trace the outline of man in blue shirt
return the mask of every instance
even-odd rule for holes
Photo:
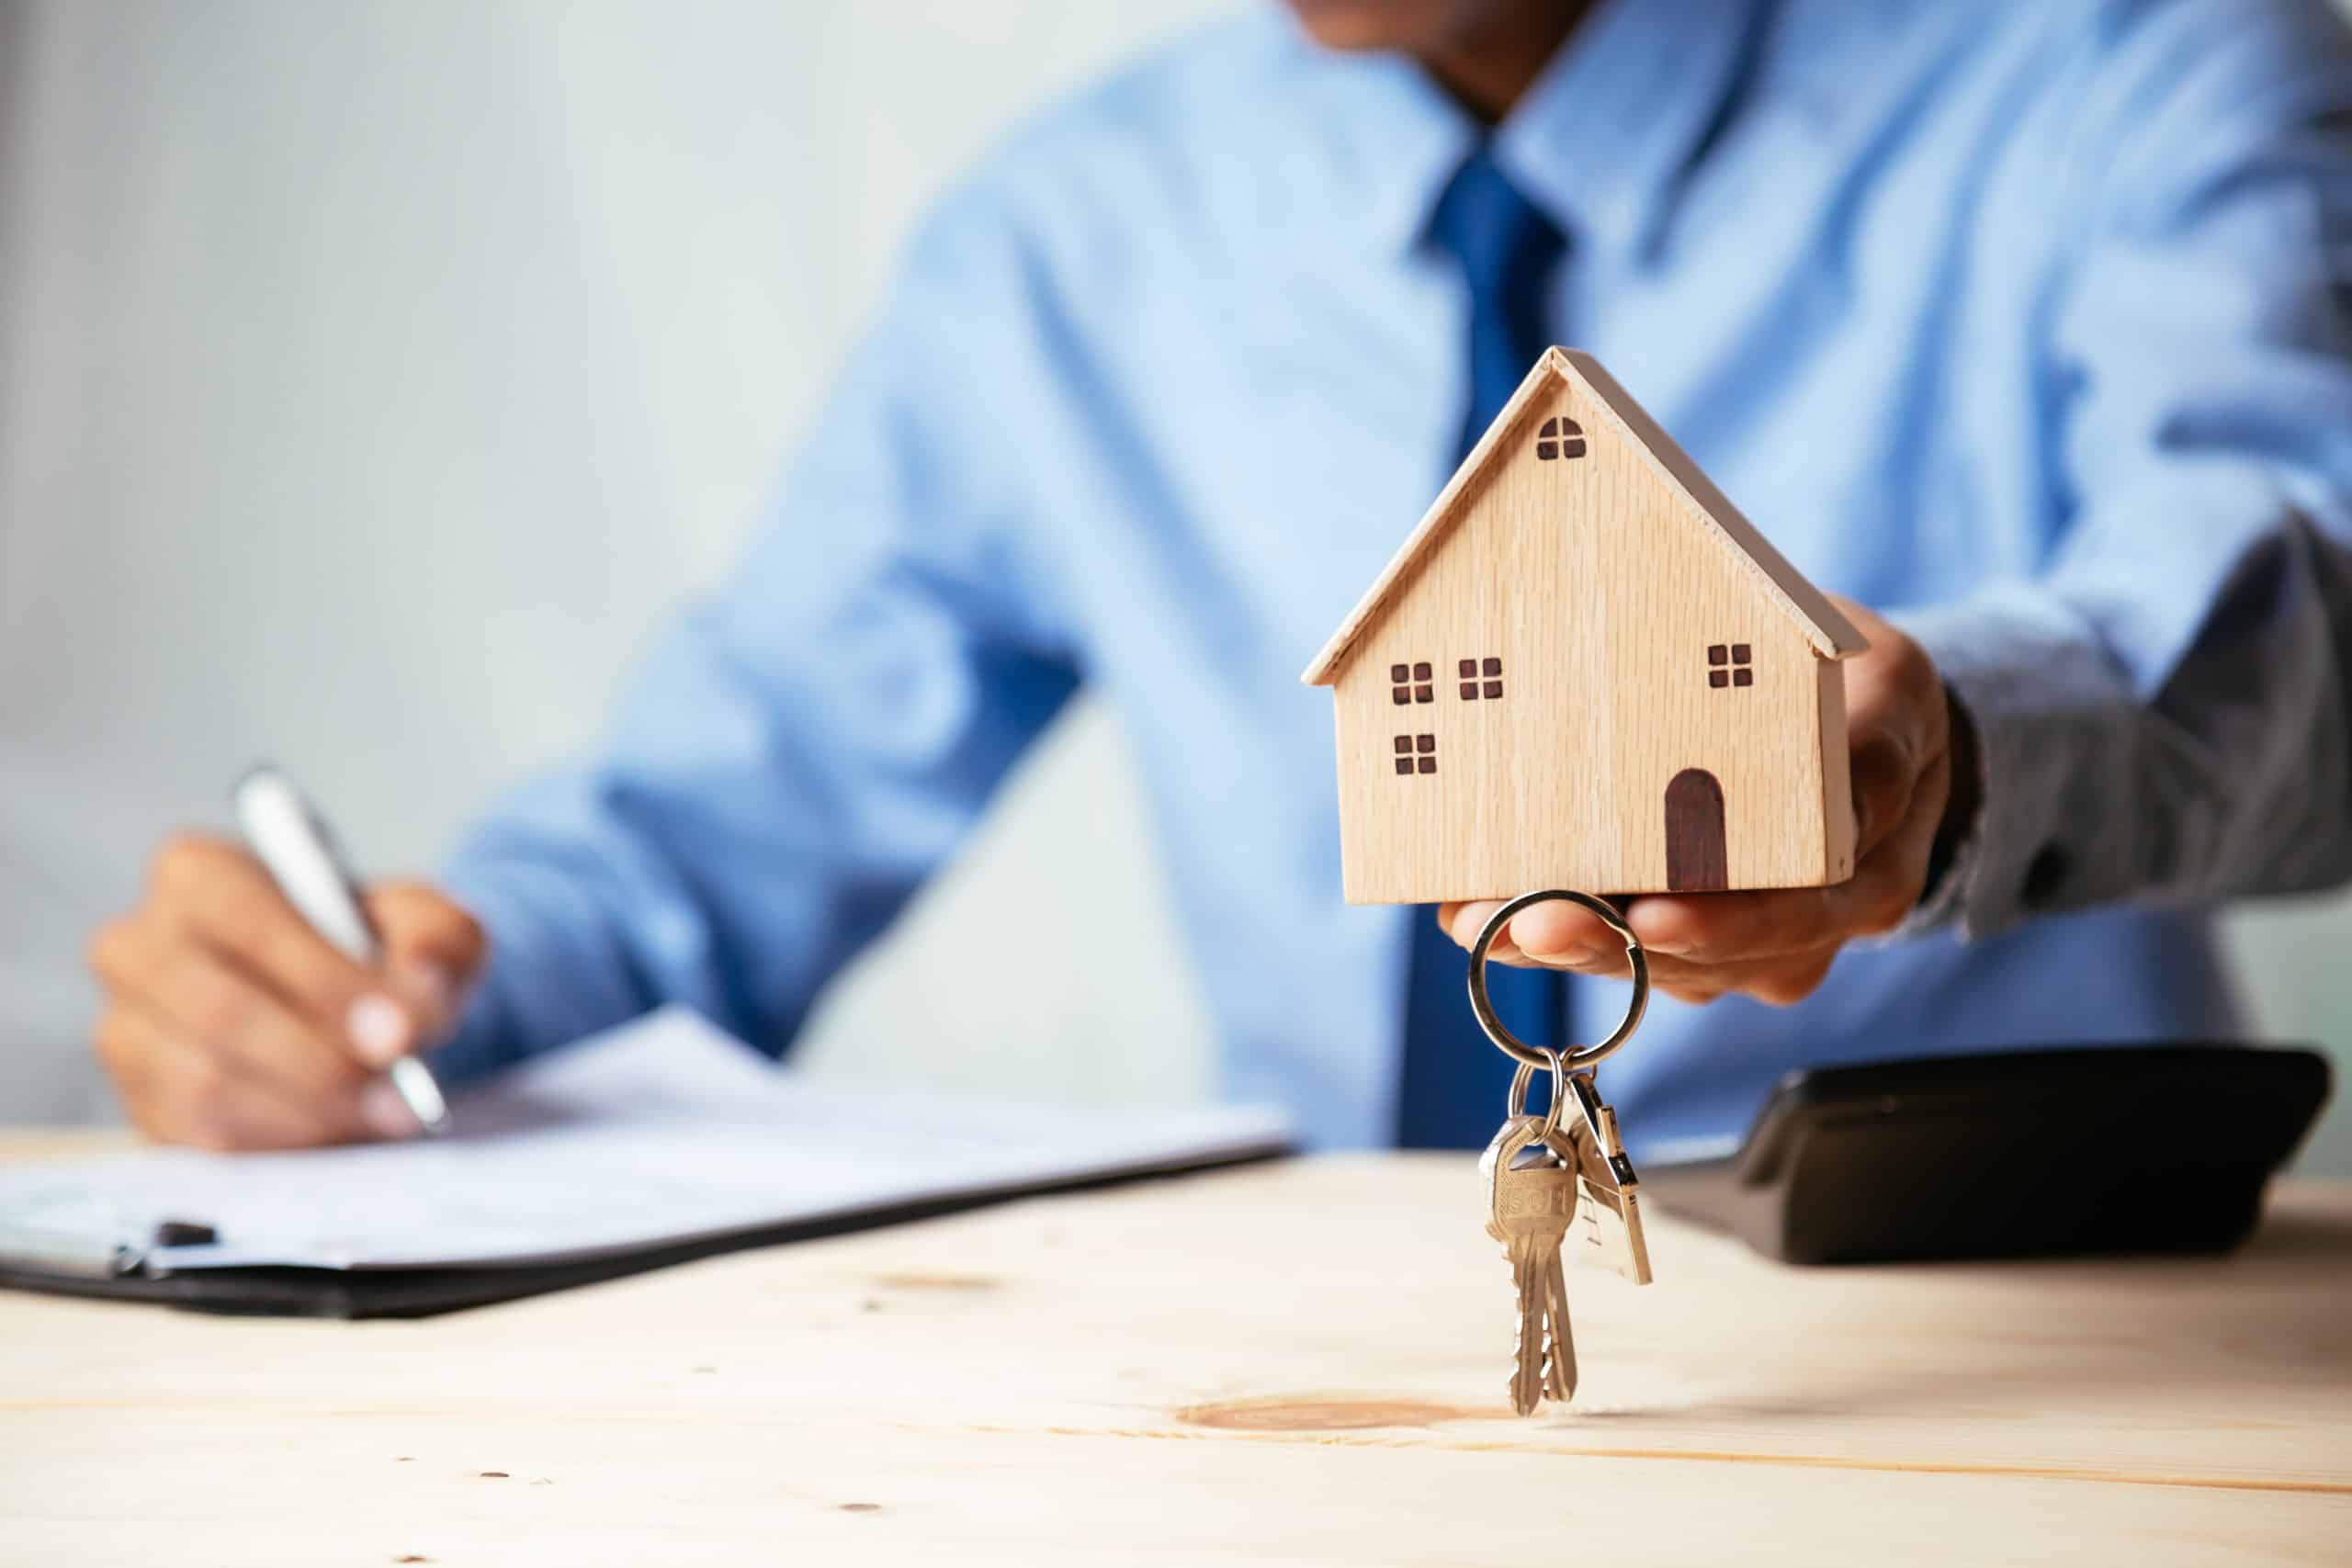
[[[1607,1077],[1637,1153],[1734,1135],[1788,1065],[2042,1042],[2228,1035],[2242,1028],[2210,919],[2226,897],[2332,885],[2352,869],[2352,49],[2318,0],[2084,0],[1952,6],[1842,0],[1297,0],[1208,30],[1021,130],[933,213],[740,569],[653,654],[597,756],[517,793],[470,834],[441,884],[376,891],[394,963],[370,976],[309,935],[240,851],[198,836],[167,846],[146,900],[93,942],[109,1002],[96,1040],[136,1120],[156,1136],[234,1147],[399,1134],[410,1125],[374,1069],[417,1043],[448,1074],[480,1073],[673,1000],[780,1052],[822,986],[964,837],[1006,769],[1082,682],[1124,716],[1238,1095],[1283,1100],[1323,1144],[1471,1142],[1498,1120],[1500,1059],[1464,1024],[1460,953],[1425,914],[1341,904],[1329,699],[1295,680],[1539,347],[1555,340],[1593,350],[1813,581],[1852,600],[1872,651],[1846,665],[1863,857],[1842,888],[1634,899],[1666,998]],[[1506,947],[1556,1033],[1606,1028],[1623,993],[1593,933],[1555,905],[1519,920]],[[1440,911],[1456,939],[1484,915]]]

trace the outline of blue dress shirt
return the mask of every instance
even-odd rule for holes
[[[2208,912],[2230,896],[2322,886],[2352,874],[2352,49],[2318,0],[2055,1],[1936,6],[1860,0],[1619,0],[1598,7],[1495,135],[1495,157],[1568,239],[1548,305],[1553,337],[1594,351],[1815,582],[1890,612],[1933,653],[1981,730],[1986,800],[1973,840],[1914,930],[1844,954],[1817,995],[1794,1009],[1663,1001],[1603,1077],[1638,1156],[1735,1135],[1787,1066],[1954,1049],[2228,1033],[2241,1028]],[[674,1000],[780,1052],[827,981],[964,838],[1008,767],[1082,682],[1119,711],[1142,772],[1223,1047],[1225,1089],[1288,1102],[1320,1144],[1376,1143],[1392,1130],[1409,922],[1426,912],[1341,903],[1329,695],[1295,679],[1450,471],[1466,397],[1461,276],[1427,243],[1430,209],[1478,130],[1406,62],[1321,53],[1271,9],[1214,28],[1043,117],[1012,137],[931,215],[740,568],[651,656],[596,756],[515,793],[469,836],[448,876],[492,931],[496,957],[443,1068],[476,1072]],[[1577,1017],[1613,1018],[1620,987],[1581,982]]]

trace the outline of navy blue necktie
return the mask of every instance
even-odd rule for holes
[[[1457,451],[1466,454],[1552,340],[1544,321],[1544,291],[1565,252],[1564,237],[1504,176],[1483,146],[1466,161],[1444,191],[1431,220],[1430,240],[1461,266],[1469,299],[1469,403]],[[1397,1122],[1400,1147],[1473,1148],[1485,1145],[1500,1122],[1512,1064],[1486,1040],[1471,1012],[1466,992],[1466,955],[1423,910],[1416,912],[1411,950]],[[1489,998],[1511,1031],[1532,1044],[1558,1046],[1566,1039],[1566,984],[1558,974],[1492,965],[1488,972]],[[1532,889],[1493,889],[1504,897]]]

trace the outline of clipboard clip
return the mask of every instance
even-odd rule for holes
[[[0,1214],[0,1261],[68,1277],[96,1280],[116,1279],[142,1272],[153,1248],[209,1245],[219,1238],[212,1225],[175,1217],[159,1220],[138,1235],[106,1201],[85,1193],[58,1194],[58,1202],[31,1204],[13,1214]]]

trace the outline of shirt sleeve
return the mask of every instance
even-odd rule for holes
[[[1004,772],[1075,689],[1076,661],[1047,592],[1012,544],[1018,504],[997,424],[1019,392],[1015,372],[990,378],[992,401],[955,397],[945,365],[1009,362],[990,335],[1019,331],[1020,263],[1004,228],[970,199],[930,223],[751,546],[721,592],[681,618],[645,661],[595,756],[516,791],[466,837],[446,874],[450,888],[489,929],[493,954],[455,1038],[434,1057],[439,1070],[461,1079],[671,1002],[687,1004],[763,1049],[784,1050],[826,978],[891,919],[921,880],[959,842]]]
[[[2332,886],[2352,874],[2352,79],[2340,26],[2313,8],[2304,25],[2245,28],[2233,7],[2171,8],[2168,21],[2132,39],[2092,96],[2116,130],[2086,159],[2098,172],[2084,245],[2050,312],[2052,463],[2071,519],[2044,572],[1899,619],[1932,655],[1978,729],[1984,791],[1981,815],[1937,895],[1914,920],[1986,935],[2030,917],[2118,901],[2178,906]]]

